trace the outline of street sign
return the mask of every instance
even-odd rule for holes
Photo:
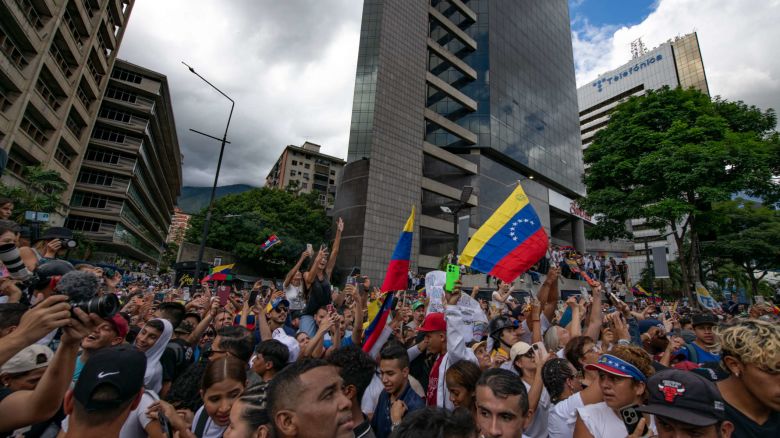
[[[44,222],[48,222],[49,220],[49,213],[44,212],[26,211],[25,214],[25,219],[29,221]]]

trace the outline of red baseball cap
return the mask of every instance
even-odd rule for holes
[[[426,316],[422,325],[416,330],[419,332],[429,332],[446,331],[446,322],[445,317],[443,313],[431,313]]]
[[[129,326],[127,321],[118,313],[110,318],[106,319],[107,322],[109,322],[117,333],[118,337],[125,338],[129,331]]]

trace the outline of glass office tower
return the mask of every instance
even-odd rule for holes
[[[400,231],[413,204],[418,208],[412,262],[422,270],[433,269],[456,244],[454,217],[443,206],[468,218],[469,232],[473,233],[503,201],[520,180],[554,242],[584,248],[584,220],[589,220],[572,201],[584,193],[577,100],[567,0],[526,0],[504,1],[472,0],[365,0],[364,5],[347,164],[337,196],[334,217],[344,217],[346,225],[338,267],[343,271],[359,265],[364,273],[375,278],[382,277]],[[463,207],[460,201],[465,185],[474,188]]]

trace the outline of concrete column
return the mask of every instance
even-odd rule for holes
[[[586,249],[585,228],[583,219],[575,217],[572,222],[572,238],[573,244],[576,250],[582,253],[584,253]]]

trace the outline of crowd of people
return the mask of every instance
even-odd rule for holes
[[[333,247],[304,251],[279,288],[258,281],[250,289],[232,288],[227,296],[216,292],[217,285],[205,283],[190,289],[149,285],[85,263],[74,265],[60,258],[67,230],[54,228],[44,232],[42,241],[1,256],[5,265],[0,320],[0,437],[300,437],[435,437],[458,438],[491,437],[780,437],[780,326],[775,307],[756,307],[743,315],[691,307],[685,302],[625,301],[599,283],[563,301],[559,289],[562,267],[553,248],[549,265],[528,301],[509,299],[512,284],[499,281],[489,303],[481,308],[487,327],[483,337],[473,330],[474,308],[462,304],[481,290],[464,290],[459,281],[435,306],[429,289],[379,292],[374,280],[358,274],[337,289],[331,283],[344,223],[339,219]],[[0,248],[18,247],[19,230],[15,223],[0,219]],[[392,300],[384,331],[376,327],[386,301]],[[602,263],[597,271],[611,276],[609,262]]]

